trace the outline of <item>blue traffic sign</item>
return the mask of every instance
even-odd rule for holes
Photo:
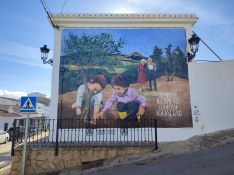
[[[36,105],[37,101],[36,97],[21,97],[20,104],[20,112],[23,113],[35,113],[36,111]]]

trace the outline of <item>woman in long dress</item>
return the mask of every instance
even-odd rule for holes
[[[146,89],[146,84],[147,80],[146,75],[146,60],[144,59],[143,58],[138,66],[138,83],[141,91],[147,90]]]

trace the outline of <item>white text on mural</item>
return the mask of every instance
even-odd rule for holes
[[[179,110],[180,100],[176,93],[165,92],[161,92],[157,98],[157,106],[156,113],[157,117],[167,117],[165,116],[171,117],[175,117],[182,116],[182,111],[180,108]]]

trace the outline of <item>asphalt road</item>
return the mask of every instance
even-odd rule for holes
[[[0,144],[0,155],[4,153],[6,153],[11,151],[11,146],[12,142],[8,142],[7,144],[3,143]]]
[[[1,168],[5,167],[7,165],[11,162],[11,153],[6,153],[4,154],[0,154],[0,171],[1,169]]]
[[[197,152],[184,155],[173,156],[156,160],[145,162],[141,162],[134,164],[122,166],[96,172],[90,173],[93,175],[152,175],[234,175],[234,142],[233,144],[229,144],[217,147],[204,151]]]
[[[11,163],[11,142],[6,143],[8,144],[0,144],[0,174],[4,174],[2,173],[3,171],[3,169]]]

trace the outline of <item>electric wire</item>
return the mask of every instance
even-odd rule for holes
[[[53,16],[46,5],[47,4],[43,1],[45,0],[41,0],[41,2],[48,17],[54,29],[55,28],[59,29],[59,27],[56,23],[53,17]]]
[[[200,38],[200,40],[212,53],[221,61],[223,60],[209,47],[197,34],[193,31],[192,31],[196,36]]]
[[[67,2],[67,0],[64,0],[64,1],[61,11],[59,15],[58,22],[59,22],[62,14],[65,6]]]
[[[67,2],[67,0],[65,0],[63,4],[62,11],[61,9],[60,16],[62,14],[65,6]]]

